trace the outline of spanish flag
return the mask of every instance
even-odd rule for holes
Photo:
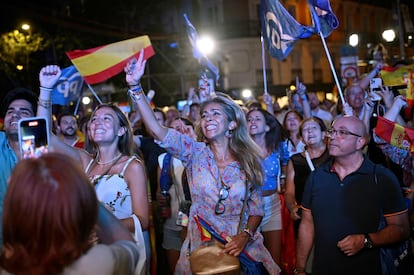
[[[386,119],[382,117],[378,117],[378,119],[375,131],[378,136],[387,142],[396,147],[401,148],[407,150],[412,154],[414,154],[414,130],[412,129],[406,128],[401,125]]]
[[[197,215],[193,217],[195,220],[200,233],[201,240],[205,242],[210,241],[212,239],[212,235],[211,234],[201,223],[198,216]]]
[[[129,60],[133,57],[138,58],[140,51],[144,49],[144,59],[148,59],[155,54],[148,35],[138,37],[118,42],[86,50],[75,50],[70,52],[66,52],[67,55],[87,83],[92,84],[102,82],[114,76],[122,71]]]
[[[399,68],[387,67],[380,71],[380,75],[383,81],[384,85],[389,86],[396,86],[407,85],[407,88],[398,90],[400,94],[406,98],[408,106],[404,111],[406,117],[410,117],[411,111],[414,105],[414,65],[406,65],[408,66],[403,66]]]

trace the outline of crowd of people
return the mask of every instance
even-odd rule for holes
[[[379,249],[413,238],[414,219],[412,198],[414,186],[413,157],[410,150],[399,148],[377,134],[375,127],[379,116],[408,128],[412,118],[400,116],[406,103],[403,96],[395,96],[386,86],[380,89],[381,101],[373,102],[367,91],[368,80],[376,76],[383,64],[378,63],[368,75],[347,85],[344,95],[345,102],[339,102],[341,113],[334,107],[329,110],[322,105],[316,93],[307,91],[305,85],[296,79],[296,89],[289,98],[289,105],[280,112],[270,94],[264,94],[262,99],[242,106],[224,93],[216,92],[200,100],[193,88],[188,94],[192,102],[181,111],[171,107],[167,113],[150,105],[140,84],[146,62],[142,51],[139,58],[130,60],[125,68],[125,79],[133,104],[131,113],[125,114],[116,104],[106,103],[99,104],[81,126],[76,115],[62,111],[53,122],[51,92],[62,73],[57,65],[45,66],[39,73],[40,95],[21,87],[8,92],[3,105],[4,129],[0,133],[0,208],[2,217],[0,267],[3,274],[192,274],[191,252],[217,242],[214,236],[206,237],[203,222],[225,239],[220,252],[235,256],[248,254],[250,260],[262,264],[262,274],[384,274]],[[51,126],[49,152],[36,159],[22,159],[17,125],[20,119],[35,116],[45,117]],[[410,261],[399,266],[399,274],[413,274],[414,268]],[[287,242],[289,229],[295,233]],[[386,225],[379,228],[380,220],[385,220]],[[296,252],[288,255],[287,250]]]

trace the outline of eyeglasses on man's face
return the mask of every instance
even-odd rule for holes
[[[357,134],[345,129],[336,129],[332,128],[327,131],[329,137],[336,136],[340,138],[343,138],[350,135],[357,137],[362,137],[361,135]]]
[[[220,190],[219,193],[219,199],[215,206],[215,213],[216,215],[220,215],[224,213],[225,211],[225,206],[222,201],[228,198],[229,194],[229,191],[230,187],[223,185]]]

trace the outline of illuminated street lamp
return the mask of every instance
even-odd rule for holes
[[[353,35],[352,33],[349,37],[349,45],[353,47],[356,47],[359,43],[359,38],[358,34],[353,33]]]
[[[197,47],[202,54],[206,56],[207,55],[211,54],[214,50],[215,46],[214,42],[212,38],[208,36],[202,36],[204,37],[200,37],[197,41]]]
[[[86,96],[82,98],[82,102],[84,105],[88,105],[91,101],[92,100],[88,97]]]
[[[384,31],[383,31],[382,35],[383,39],[387,42],[393,42],[396,37],[395,31],[391,29],[389,29]]]
[[[252,98],[252,91],[249,89],[245,89],[243,90],[242,91],[242,97],[246,99],[250,98],[251,96]]]
[[[21,29],[25,31],[29,31],[31,27],[29,24],[25,23],[24,22],[21,26]]]

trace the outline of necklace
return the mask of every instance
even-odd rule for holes
[[[104,162],[100,162],[100,161],[96,159],[96,163],[100,165],[106,165],[111,163],[117,160],[122,156],[122,153],[120,153],[120,154],[116,156],[112,159],[108,161]]]

